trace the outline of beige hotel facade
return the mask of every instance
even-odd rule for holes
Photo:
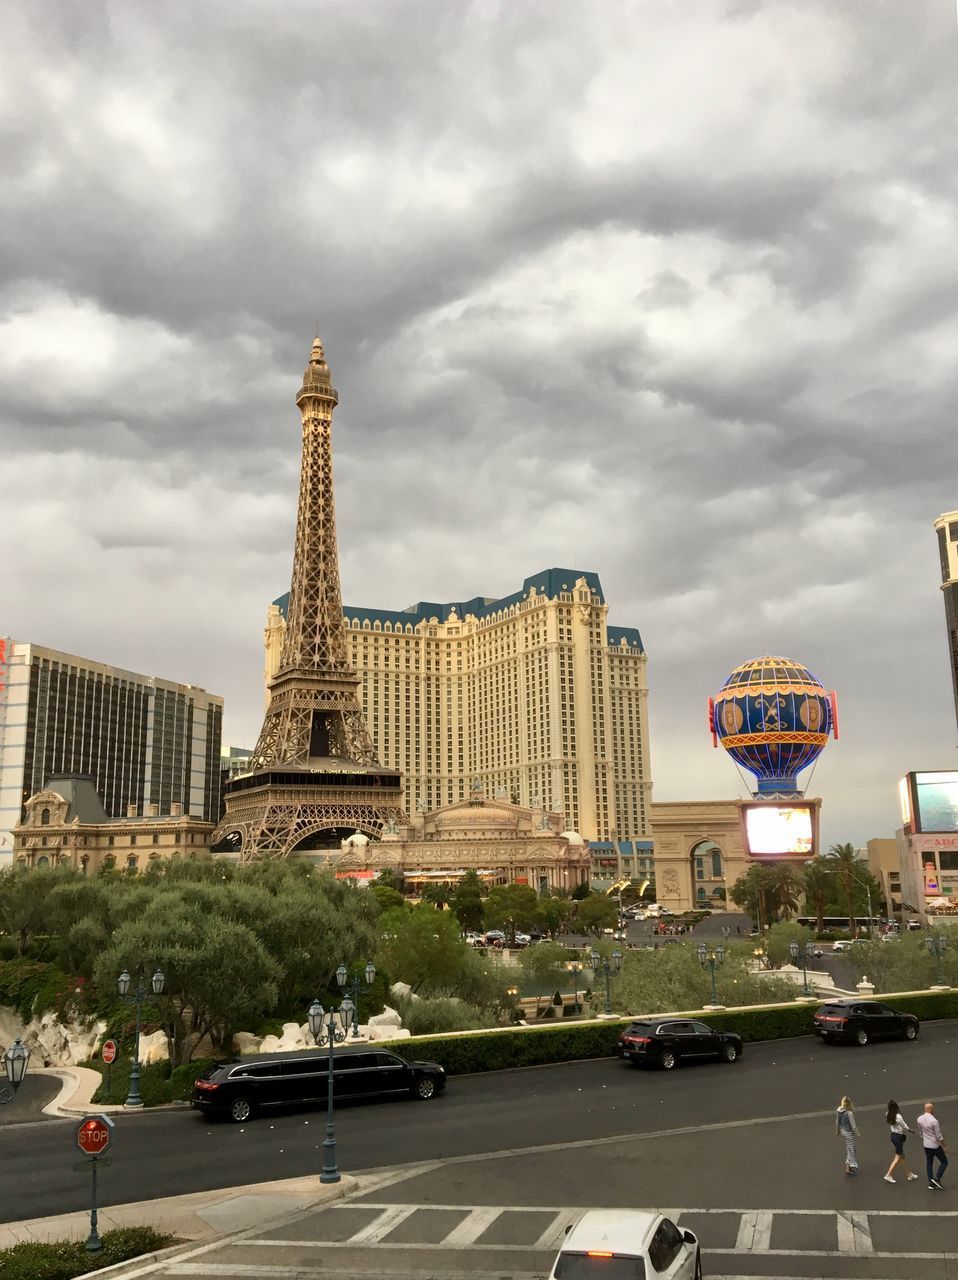
[[[465,800],[475,779],[489,796],[502,795],[514,804],[561,814],[564,827],[589,840],[640,838],[648,833],[651,793],[648,742],[646,656],[638,629],[609,626],[607,604],[596,573],[554,568],[525,579],[521,590],[501,599],[478,597],[455,603],[420,602],[401,611],[343,606],[350,664],[361,678],[361,699],[366,722],[382,765],[403,772],[407,809],[421,814]],[[269,605],[265,635],[265,677],[268,682],[277,672],[285,627],[286,595]]]

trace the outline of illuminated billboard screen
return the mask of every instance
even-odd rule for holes
[[[915,827],[920,832],[958,833],[958,771],[936,771],[932,772],[917,772],[910,775],[913,780]]]
[[[749,854],[754,857],[789,856],[811,858],[815,853],[814,818],[812,806],[795,804],[745,805],[744,811],[747,845]]]

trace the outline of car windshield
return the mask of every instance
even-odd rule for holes
[[[625,1030],[624,1034],[634,1035],[651,1034],[651,1029],[650,1024],[637,1022],[629,1025]]]
[[[564,1252],[558,1257],[554,1272],[555,1280],[645,1280],[646,1272],[644,1260],[640,1257],[620,1255],[612,1256],[598,1256],[582,1253]]]
[[[226,1065],[223,1061],[213,1061],[200,1073],[197,1078],[205,1080],[209,1079]]]

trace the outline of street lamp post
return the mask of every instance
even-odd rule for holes
[[[519,986],[512,985],[505,988],[505,994],[509,997],[511,1004],[511,1017],[513,1022],[517,1024],[521,1020],[518,1006]]]
[[[146,988],[142,971],[138,974],[135,992],[130,994],[131,976],[125,969],[119,976],[117,982],[119,995],[124,1001],[135,1004],[136,1014],[133,1059],[131,1065],[128,1096],[124,1104],[125,1108],[143,1107],[139,1084],[140,1074],[139,1047],[143,1000],[146,994]],[[159,996],[164,992],[165,976],[158,967],[151,980],[152,995]]]
[[[937,983],[935,989],[948,989],[948,984],[944,981],[943,964],[943,958],[947,945],[946,939],[939,934],[934,934],[925,938],[925,943],[930,955],[937,959]]]
[[[343,999],[340,1009],[325,1010],[318,1000],[314,1000],[306,1014],[311,1033],[317,1046],[328,1045],[327,1083],[327,1111],[326,1134],[323,1144],[324,1158],[320,1181],[327,1184],[339,1182],[341,1176],[336,1163],[336,1141],[334,1123],[334,1094],[335,1044],[343,1042],[346,1038],[353,1009],[352,1003],[348,996]]]
[[[7,1083],[0,1086],[0,1106],[12,1102],[25,1076],[30,1057],[30,1052],[22,1043],[18,1037],[13,1045],[6,1050],[3,1059]]]
[[[808,986],[807,971],[808,965],[813,957],[813,946],[809,940],[802,947],[797,941],[793,940],[789,945],[789,950],[793,960],[801,966],[803,977],[803,997],[810,998],[813,994]]]
[[[570,960],[566,964],[566,968],[572,976],[574,985],[574,1013],[579,1014],[578,987],[578,976],[584,967],[582,961]]]
[[[606,989],[605,1010],[606,1015],[612,1015],[611,992],[611,978],[621,972],[622,960],[622,953],[617,949],[612,952],[611,958],[603,957],[596,949],[591,952],[591,965],[595,977],[604,976]]]
[[[336,970],[336,977],[339,987],[351,993],[352,1012],[352,1038],[357,1039],[359,1035],[358,1001],[360,993],[367,993],[371,988],[376,976],[376,970],[372,962],[368,962],[364,968],[365,984],[363,984],[359,976],[355,974],[351,982],[347,981],[348,977],[348,970],[345,963],[340,963]]]
[[[711,977],[711,1001],[712,1007],[719,1007],[716,980],[716,969],[725,963],[726,949],[724,945],[720,944],[712,950],[704,944],[699,944],[697,948],[698,959],[703,968],[709,968]]]

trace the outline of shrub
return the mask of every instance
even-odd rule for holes
[[[0,1274],[4,1280],[70,1280],[105,1267],[112,1266],[176,1243],[176,1238],[147,1227],[131,1227],[106,1232],[101,1236],[102,1248],[97,1254],[86,1253],[84,1240],[56,1242],[26,1242],[0,1251]]]
[[[414,1035],[423,1035],[481,1029],[496,1026],[495,1018],[478,1012],[475,1007],[455,998],[435,998],[437,999],[401,1000],[399,1009],[404,1027]]]
[[[436,1061],[451,1075],[490,1071],[612,1056],[620,1030],[632,1019],[545,1028],[505,1029],[457,1037],[431,1036],[409,1041],[395,1041],[387,1045],[404,1057]],[[795,1003],[704,1014],[696,1011],[695,1018],[718,1029],[736,1032],[747,1042],[800,1037],[811,1033],[814,1006]],[[958,991],[945,993],[921,993],[894,998],[894,1008],[914,1013],[923,1020],[958,1017]]]
[[[33,1016],[39,1016],[50,1009],[61,1009],[68,996],[72,994],[75,983],[55,965],[22,957],[0,962],[0,1003],[14,1007],[23,1022],[29,1022]]]
[[[187,1101],[192,1093],[194,1080],[209,1064],[212,1059],[197,1059],[172,1070],[168,1061],[142,1065],[140,1071],[140,1092],[145,1106],[156,1106],[177,1101]],[[93,1103],[118,1105],[124,1103],[128,1095],[131,1061],[127,1056],[116,1059],[109,1070],[100,1060],[81,1064],[98,1071],[103,1078],[92,1099]]]

